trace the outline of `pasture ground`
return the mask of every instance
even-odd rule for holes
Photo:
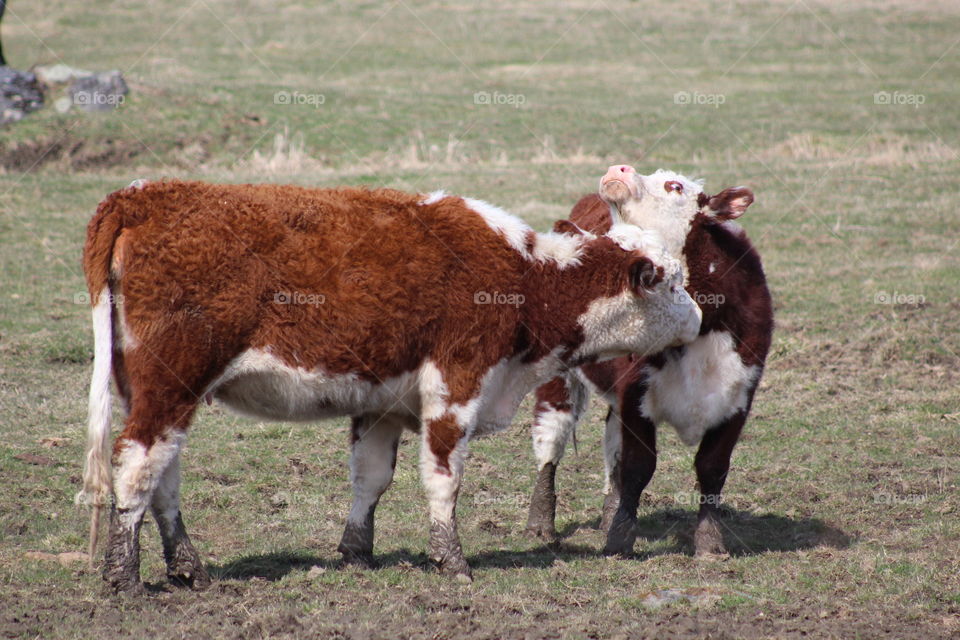
[[[124,70],[133,91],[118,113],[99,116],[45,110],[0,133],[0,637],[307,637],[382,638],[589,637],[956,637],[960,632],[960,310],[957,194],[960,190],[960,12],[952,2],[821,2],[675,3],[414,1],[314,3],[222,0],[68,3],[12,0],[3,23],[5,51],[14,67],[63,62],[80,68]],[[444,580],[426,565],[427,523],[412,437],[402,444],[396,480],[378,508],[377,570],[341,569],[335,549],[349,504],[346,421],[300,424],[255,423],[204,406],[195,422],[184,460],[184,520],[217,581],[199,595],[165,585],[158,537],[151,523],[144,526],[142,574],[152,593],[142,600],[110,597],[96,574],[40,555],[84,550],[87,516],[71,504],[79,483],[92,343],[79,258],[85,226],[99,199],[137,177],[380,185],[423,191],[441,188],[490,200],[546,230],[618,160],[647,171],[663,166],[706,178],[708,191],[746,183],[758,198],[742,221],[763,256],[777,308],[777,328],[768,368],[726,487],[728,559],[693,558],[693,453],[663,429],[659,467],[642,504],[641,536],[631,559],[604,558],[599,522],[602,407],[595,403],[559,473],[559,545],[546,546],[523,535],[533,473],[527,404],[509,432],[473,445],[459,508],[461,535],[476,581],[466,586]],[[665,588],[700,597],[651,608],[648,595]]]

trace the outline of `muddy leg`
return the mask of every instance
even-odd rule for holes
[[[694,538],[696,555],[727,554],[719,521],[719,509],[722,499],[721,494],[729,469],[731,455],[736,444],[747,416],[747,410],[737,413],[706,433],[701,441],[695,460],[695,466],[701,494],[701,501]]]
[[[180,510],[180,462],[178,454],[170,463],[161,478],[153,497],[151,509],[162,539],[164,557],[166,564],[168,581],[177,586],[184,586],[199,590],[206,588],[210,583],[210,578],[184,527]]]
[[[549,541],[556,539],[555,521],[556,503],[555,474],[567,442],[573,433],[587,401],[587,389],[574,375],[567,378],[558,377],[537,389],[537,401],[532,432],[534,452],[539,470],[530,503],[527,526],[527,532]]]
[[[615,406],[610,406],[605,422],[604,445],[605,477],[604,496],[600,525],[601,531],[608,532],[620,502],[620,466],[621,432],[622,428],[619,413]]]
[[[114,481],[114,503],[111,510],[107,548],[103,572],[103,577],[114,590],[131,592],[142,591],[139,573],[139,534],[144,514],[165,471],[178,454],[185,434],[177,429],[171,429],[147,446],[138,441],[122,435],[115,448]],[[133,423],[128,421],[127,433]]]
[[[396,463],[397,449],[404,423],[398,416],[388,415],[366,415],[353,418],[351,434],[352,444],[351,467],[351,478],[354,493],[352,506],[338,550],[343,556],[345,562],[373,565],[374,512],[380,498],[392,480]]]
[[[656,432],[654,423],[639,413],[639,398],[642,392],[638,385],[633,385],[623,397],[621,410],[621,420],[620,489],[621,493],[619,505],[609,527],[604,553],[609,555],[616,554],[626,555],[632,552],[636,536],[636,516],[641,493],[649,482],[656,468]]]
[[[467,439],[451,414],[447,413],[440,418],[426,422],[423,429],[423,441],[421,455],[421,468],[422,478],[429,503],[430,519],[430,558],[438,565],[441,572],[467,582],[472,580],[472,575],[463,553],[456,526],[455,507],[461,483],[467,448]]]

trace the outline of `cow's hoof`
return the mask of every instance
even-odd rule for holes
[[[109,590],[116,595],[126,597],[141,597],[147,594],[146,588],[140,580],[130,580],[126,581],[108,582]]]
[[[446,559],[440,563],[439,569],[441,574],[453,577],[457,582],[464,583],[470,583],[473,581],[471,568],[462,557],[454,559]]]
[[[528,521],[528,523],[525,531],[529,535],[549,543],[557,541],[558,537],[554,524],[551,522],[536,522]]]
[[[365,552],[340,548],[339,550],[342,555],[342,560],[345,565],[352,565],[369,569],[375,568],[375,563],[374,558],[371,552]]]
[[[699,523],[694,535],[694,539],[695,555],[698,557],[725,556],[729,555],[725,546],[722,534],[717,523],[710,520],[704,520]]]
[[[636,523],[634,519],[625,516],[617,515],[613,520],[608,531],[606,544],[603,551],[604,555],[615,555],[626,556],[632,554],[634,545],[636,538]]]
[[[188,588],[195,591],[201,591],[207,589],[211,584],[211,579],[207,571],[201,567],[195,567],[186,571],[182,571],[174,573],[168,573],[167,578],[169,583],[174,586],[182,588]]]

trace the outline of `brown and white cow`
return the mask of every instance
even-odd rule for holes
[[[111,501],[104,578],[117,590],[139,590],[139,528],[148,506],[159,526],[170,579],[197,587],[210,580],[184,529],[179,506],[179,456],[187,427],[201,399],[211,397],[247,415],[271,420],[314,420],[341,415],[352,415],[351,478],[355,495],[339,549],[348,561],[372,558],[374,509],[392,478],[398,441],[404,428],[422,431],[421,472],[429,503],[431,555],[443,572],[470,579],[456,530],[455,507],[469,438],[508,427],[525,393],[571,367],[638,351],[654,351],[697,337],[700,310],[683,289],[680,263],[665,253],[657,234],[619,223],[600,236],[585,232],[537,234],[518,219],[484,202],[436,193],[426,197],[391,190],[317,189],[270,185],[222,185],[172,181],[133,185],[104,199],[89,226],[82,262],[93,303],[95,358],[90,397],[89,443],[82,498],[93,504],[91,558],[100,508]],[[128,411],[126,425],[111,449],[109,442],[111,373]]]
[[[529,512],[528,529],[545,538],[555,537],[555,472],[566,443],[586,405],[591,387],[610,405],[605,430],[606,483],[602,525],[608,532],[605,553],[630,553],[635,540],[635,522],[640,495],[654,473],[656,462],[656,424],[669,422],[686,445],[699,445],[694,464],[701,494],[698,523],[694,538],[697,554],[722,553],[725,549],[718,521],[718,509],[733,450],[749,412],[771,341],[774,315],[760,258],[741,228],[734,222],[754,200],[751,191],[743,187],[728,188],[711,197],[703,192],[701,183],[665,170],[641,176],[629,165],[614,165],[601,180],[600,193],[586,196],[575,205],[569,220],[597,234],[611,226],[611,215],[663,235],[668,252],[685,264],[686,290],[702,308],[700,335],[693,343],[660,351],[646,350],[627,357],[581,367],[579,371],[556,379],[538,389],[532,438],[539,471]]]

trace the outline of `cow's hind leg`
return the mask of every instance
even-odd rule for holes
[[[154,493],[151,508],[161,536],[168,580],[178,586],[184,586],[199,590],[209,586],[210,578],[190,540],[183,523],[180,510],[180,458],[178,453],[170,462],[164,472]]]
[[[636,536],[636,515],[641,495],[654,473],[657,461],[655,424],[640,413],[640,401],[643,391],[642,385],[630,385],[621,399],[621,440],[619,466],[620,488],[620,502],[609,527],[604,553],[625,555],[632,552]]]
[[[385,415],[366,415],[353,418],[351,433],[352,446],[351,465],[351,479],[353,486],[353,501],[344,532],[338,548],[345,561],[371,565],[372,561],[375,509],[381,496],[392,480],[396,463],[397,449],[401,434],[406,424],[402,418],[389,414]]]
[[[527,526],[527,531],[546,540],[554,540],[556,536],[555,524],[556,500],[555,473],[567,442],[574,431],[588,399],[586,387],[574,376],[556,378],[537,389],[536,394],[537,399],[532,433],[534,453],[537,461],[538,473],[530,503]]]
[[[167,393],[133,394],[131,408],[123,431],[115,442],[113,456],[113,487],[114,499],[111,509],[108,539],[102,577],[117,591],[142,591],[139,572],[139,532],[146,509],[153,504],[156,490],[179,455],[189,421],[196,406],[196,398],[181,386]],[[161,406],[155,398],[163,398],[165,403]]]
[[[697,526],[695,531],[694,542],[696,555],[725,554],[726,550],[719,521],[719,509],[722,498],[721,494],[729,469],[731,455],[747,417],[747,410],[741,410],[704,435],[695,458],[695,466],[701,495]]]
[[[178,454],[184,435],[182,431],[171,429],[161,436],[149,439],[147,444],[133,437],[129,420],[127,428],[117,441],[114,451],[114,502],[111,509],[108,540],[102,577],[117,591],[142,591],[139,573],[139,532],[146,509],[151,503],[154,492],[169,465]]]
[[[601,517],[600,527],[603,532],[608,531],[618,508],[620,500],[620,476],[621,436],[622,426],[620,413],[616,405],[610,405],[605,422],[604,445],[605,478],[604,495]]]

